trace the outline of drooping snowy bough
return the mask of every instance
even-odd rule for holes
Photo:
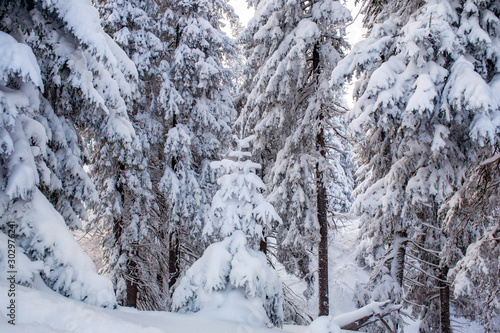
[[[137,71],[133,63],[101,28],[98,12],[89,0],[71,1],[57,1],[36,0],[32,1],[0,1],[0,238],[3,244],[12,235],[17,245],[16,282],[30,286],[42,280],[49,287],[65,296],[99,306],[114,306],[116,300],[111,281],[97,274],[91,259],[82,251],[69,230],[81,227],[83,222],[88,222],[87,210],[107,202],[104,194],[100,198],[96,187],[114,189],[109,170],[111,162],[119,159],[125,164],[129,162],[135,139],[135,133],[127,113],[127,104],[134,94]],[[94,152],[93,157],[101,161],[100,177],[90,178],[83,166],[90,156],[86,150],[90,145]],[[6,252],[0,252],[0,274],[5,274]],[[118,207],[119,201],[115,201],[107,207]],[[110,209],[106,214],[119,213]]]

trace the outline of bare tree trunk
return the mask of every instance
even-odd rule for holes
[[[449,284],[445,282],[439,281],[440,295],[440,305],[441,327],[441,333],[452,333],[451,327],[450,318],[450,289]],[[447,281],[448,270],[450,269],[446,266],[441,269],[440,280]]]

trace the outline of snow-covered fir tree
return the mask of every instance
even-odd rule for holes
[[[318,268],[319,302],[319,314],[328,314],[328,272],[327,265],[328,203],[327,190],[335,182],[346,189],[337,193],[347,196],[352,182],[347,174],[339,168],[332,170],[330,165],[340,166],[340,161],[346,153],[345,142],[337,135],[344,136],[345,130],[341,115],[345,109],[340,97],[342,90],[331,90],[328,83],[331,73],[347,48],[345,40],[345,26],[350,18],[349,11],[338,1],[327,0],[313,1],[298,1],[264,0],[249,2],[257,11],[240,38],[247,60],[242,91],[249,92],[238,102],[241,107],[238,123],[244,135],[256,133],[253,155],[263,167],[262,176],[270,191],[270,199],[283,221],[282,225],[270,235],[276,238],[277,250],[273,253],[288,271],[308,281],[311,293],[314,273]],[[299,321],[291,312],[289,320]]]
[[[82,251],[67,228],[78,228],[87,219],[85,208],[95,207],[98,200],[96,189],[82,166],[86,155],[83,150],[87,146],[83,139],[90,139],[127,144],[133,140],[134,134],[127,116],[125,100],[132,95],[133,87],[130,83],[137,75],[134,65],[101,28],[97,11],[86,1],[71,2],[59,1],[5,1],[0,4],[0,25],[2,61],[1,68],[2,141],[1,186],[2,207],[1,222],[3,232],[14,227],[20,259],[18,282],[32,286],[41,277],[46,285],[64,295],[93,304],[104,306],[114,306],[116,301],[110,281],[97,275],[93,263]],[[2,266],[6,257],[2,252]]]
[[[168,264],[164,254],[168,252],[164,230],[164,222],[167,218],[166,200],[162,190],[158,186],[163,175],[164,164],[168,157],[164,154],[166,134],[169,128],[171,115],[175,113],[181,100],[169,78],[171,51],[175,30],[169,25],[174,13],[168,8],[167,3],[154,0],[146,1],[124,0],[122,1],[95,1],[102,15],[102,21],[104,28],[125,51],[130,59],[134,61],[139,73],[138,90],[132,101],[129,113],[137,136],[140,142],[142,155],[134,167],[128,171],[137,180],[131,185],[134,196],[141,199],[133,201],[136,207],[134,214],[125,220],[112,222],[122,224],[119,229],[131,229],[132,234],[138,232],[137,223],[130,223],[130,219],[138,219],[142,230],[140,236],[134,236],[135,245],[129,246],[130,237],[124,237],[116,233],[116,227],[107,222],[105,237],[106,270],[113,274],[116,285],[121,285],[118,294],[119,300],[125,300],[128,293],[137,293],[136,304],[128,304],[143,309],[164,310],[169,297],[168,278]],[[124,287],[127,281],[134,283],[128,283],[128,292]]]
[[[359,75],[355,91],[356,104],[350,115],[352,127],[362,139],[356,148],[361,183],[356,190],[357,197],[353,210],[362,217],[362,239],[358,256],[365,265],[373,268],[371,283],[360,291],[359,304],[366,304],[370,299],[379,300],[389,299],[406,306],[413,303],[413,315],[421,316],[420,330],[424,332],[450,332],[450,282],[447,277],[448,271],[457,261],[447,251],[447,231],[460,226],[458,219],[445,226],[442,217],[446,215],[445,205],[472,175],[474,169],[498,148],[499,116],[499,104],[494,94],[498,52],[498,7],[495,2],[455,1],[440,1],[428,0],[391,3],[368,2],[366,23],[369,30],[368,37],[354,47],[351,53],[335,70],[332,81],[335,87],[345,76]],[[401,318],[391,317],[391,330],[402,329]]]
[[[250,248],[261,249],[261,245],[264,241],[265,229],[269,230],[274,228],[277,224],[282,222],[274,208],[264,197],[266,187],[262,180],[256,174],[256,170],[261,169],[260,165],[250,160],[251,154],[248,150],[250,146],[250,142],[255,139],[255,135],[242,139],[235,139],[237,148],[227,154],[227,158],[220,161],[215,161],[210,164],[211,168],[218,170],[223,174],[217,182],[220,187],[213,197],[210,216],[206,221],[203,233],[213,239],[221,240],[230,235],[236,230],[241,230],[247,237]]]
[[[229,152],[226,159],[212,162],[209,166],[223,173],[218,180],[219,189],[212,199],[211,212],[203,231],[204,235],[220,241],[210,245],[182,278],[173,295],[173,308],[178,311],[187,312],[209,311],[235,321],[254,325],[271,324],[281,327],[283,323],[282,294],[281,281],[276,271],[269,265],[265,253],[258,250],[263,240],[263,228],[270,228],[273,222],[279,223],[281,220],[271,204],[264,198],[265,184],[254,172],[261,167],[249,159],[251,153],[247,151],[255,135],[242,139],[235,138],[236,149]]]
[[[171,24],[175,32],[174,41],[170,47],[174,49],[171,62],[170,76],[173,86],[181,98],[175,106],[171,107],[167,120],[169,124],[164,153],[167,159],[163,176],[160,182],[160,188],[164,194],[167,205],[165,227],[164,232],[168,239],[169,247],[169,288],[175,284],[181,269],[190,265],[201,253],[205,246],[200,242],[205,218],[209,208],[213,190],[209,163],[218,159],[232,131],[231,127],[235,114],[230,89],[232,82],[232,74],[223,63],[224,59],[232,56],[236,50],[234,43],[221,29],[221,21],[224,17],[234,21],[234,13],[225,0],[209,1],[205,0],[189,1],[171,1],[170,6],[173,13]]]

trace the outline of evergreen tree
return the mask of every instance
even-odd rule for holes
[[[330,165],[338,165],[345,151],[342,141],[336,136],[345,132],[340,116],[344,110],[340,96],[341,90],[332,91],[328,84],[333,69],[342,57],[347,46],[345,39],[345,25],[351,16],[339,1],[293,1],[265,0],[248,2],[257,9],[255,15],[242,35],[241,40],[248,63],[245,72],[243,91],[248,91],[248,96],[238,102],[241,106],[238,124],[244,134],[256,133],[253,155],[263,167],[262,176],[271,192],[270,197],[284,223],[271,235],[276,238],[277,250],[275,254],[286,270],[303,278],[312,286],[313,273],[318,262],[319,308],[320,315],[328,314],[328,275],[327,262],[328,206],[327,189],[333,183],[353,184],[340,176],[348,176],[343,172],[331,172]],[[330,174],[340,177],[331,180]]]
[[[222,239],[230,235],[236,230],[241,230],[247,237],[250,248],[264,250],[261,245],[265,234],[264,229],[270,230],[274,227],[273,221],[281,224],[281,220],[271,204],[267,202],[262,192],[266,191],[265,183],[255,174],[256,170],[260,169],[260,165],[249,160],[251,153],[243,150],[248,149],[255,136],[251,136],[244,139],[236,140],[237,149],[228,153],[228,159],[213,162],[209,165],[214,169],[221,169],[223,175],[217,180],[220,188],[214,195],[211,208],[211,218],[208,218],[203,231],[207,235]]]
[[[5,1],[0,4],[0,24],[2,44],[1,86],[2,124],[2,161],[1,165],[2,195],[1,229],[6,231],[8,223],[15,224],[16,240],[23,253],[20,260],[26,268],[17,281],[31,286],[40,276],[48,286],[64,295],[101,306],[114,306],[115,298],[110,281],[97,275],[91,261],[82,251],[67,228],[78,228],[87,218],[85,207],[95,207],[98,201],[96,189],[82,167],[86,155],[83,150],[92,138],[96,144],[102,140],[128,146],[135,136],[126,113],[126,99],[132,95],[133,82],[137,74],[135,67],[121,50],[101,29],[97,12],[88,2],[42,1]]]
[[[498,53],[496,45],[497,7],[493,2],[451,1],[428,0],[387,3],[369,2],[367,12],[372,14],[366,20],[369,31],[368,37],[354,47],[350,55],[338,66],[333,75],[334,85],[342,81],[343,77],[358,74],[360,79],[355,89],[356,105],[350,114],[351,124],[362,140],[356,148],[360,171],[361,182],[357,189],[354,211],[362,217],[362,239],[358,256],[363,263],[374,268],[369,287],[360,293],[359,302],[363,305],[371,298],[419,305],[413,307],[414,314],[422,316],[420,329],[424,332],[437,331],[450,332],[450,293],[447,273],[456,261],[448,259],[445,252],[446,234],[443,230],[442,208],[471,175],[470,165],[476,165],[498,146],[498,104],[492,92],[494,88],[492,79],[497,70],[494,64]],[[400,319],[392,317],[392,330],[402,329]]]
[[[128,298],[127,294],[135,295],[128,304],[143,309],[165,310],[169,296],[167,279],[168,273],[168,264],[163,255],[169,251],[164,232],[164,222],[167,218],[167,206],[163,191],[159,186],[164,170],[164,163],[168,158],[164,151],[166,142],[165,137],[170,125],[170,119],[177,109],[181,100],[169,78],[171,51],[175,30],[168,24],[174,15],[166,3],[153,0],[148,1],[125,0],[121,1],[95,1],[102,15],[104,28],[124,50],[137,67],[139,76],[137,93],[131,102],[130,116],[139,141],[141,155],[126,172],[122,178],[134,179],[133,183],[124,181],[129,197],[134,200],[127,209],[134,210],[126,219],[110,221],[101,220],[102,228],[106,230],[105,253],[107,265],[106,270],[112,274],[119,291],[119,299],[124,301]],[[117,170],[118,174],[124,171]],[[130,243],[131,236],[134,241]],[[124,185],[120,187],[125,190]]]
[[[164,233],[168,236],[169,250],[169,287],[172,288],[183,268],[190,265],[200,254],[204,246],[200,241],[205,217],[208,211],[213,189],[209,164],[218,158],[231,132],[231,126],[235,113],[230,92],[232,74],[223,64],[223,59],[232,57],[236,49],[231,39],[221,31],[221,19],[226,17],[234,21],[234,13],[225,0],[209,1],[204,0],[192,1],[173,1],[169,6],[173,13],[171,24],[175,32],[170,72],[171,81],[180,98],[168,114],[167,122],[169,123],[164,153],[168,158],[160,185],[167,201],[165,226]]]
[[[265,190],[265,185],[255,172],[261,166],[247,159],[252,155],[242,149],[248,149],[253,136],[240,140],[236,140],[237,149],[228,153],[228,159],[212,162],[210,166],[225,173],[217,180],[220,187],[213,197],[210,216],[203,231],[205,236],[222,240],[208,246],[201,257],[188,269],[180,281],[173,295],[173,306],[175,310],[195,312],[202,311],[219,311],[223,313],[231,313],[231,319],[250,325],[254,319],[261,324],[271,324],[281,327],[283,323],[282,292],[281,282],[277,274],[267,261],[265,254],[257,250],[262,242],[264,227],[270,228],[273,221],[282,222],[273,207],[264,197],[261,191]]]

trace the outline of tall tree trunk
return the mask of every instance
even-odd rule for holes
[[[320,237],[318,249],[318,293],[319,307],[318,316],[329,316],[328,259],[328,232],[327,209],[327,199],[326,190],[324,184],[324,175],[320,163],[316,163],[316,177],[317,199],[317,217],[320,228]],[[326,153],[324,131],[322,121],[324,116],[320,113],[318,116],[319,123],[319,127],[316,139],[316,146],[322,159],[326,159]],[[313,50],[312,65],[313,75],[318,76],[321,70],[319,66],[320,62],[319,46],[317,43]]]
[[[450,318],[450,289],[449,284],[445,282],[439,281],[440,295],[440,306],[441,328],[441,333],[452,333],[451,327]],[[445,281],[447,280],[448,270],[450,269],[446,266],[441,269],[440,279]]]
[[[168,262],[169,276],[168,285],[170,292],[172,292],[172,288],[175,284],[177,280],[180,273],[179,256],[180,251],[179,246],[179,235],[174,231],[169,233],[168,237],[169,245],[169,257]],[[174,172],[176,171],[177,160],[177,156],[172,156],[171,161],[171,167]],[[174,112],[172,119],[172,128],[176,127],[178,123],[176,114]],[[177,26],[176,31],[177,31],[176,36],[177,35],[176,45],[178,44],[178,40],[181,34],[179,26]]]

